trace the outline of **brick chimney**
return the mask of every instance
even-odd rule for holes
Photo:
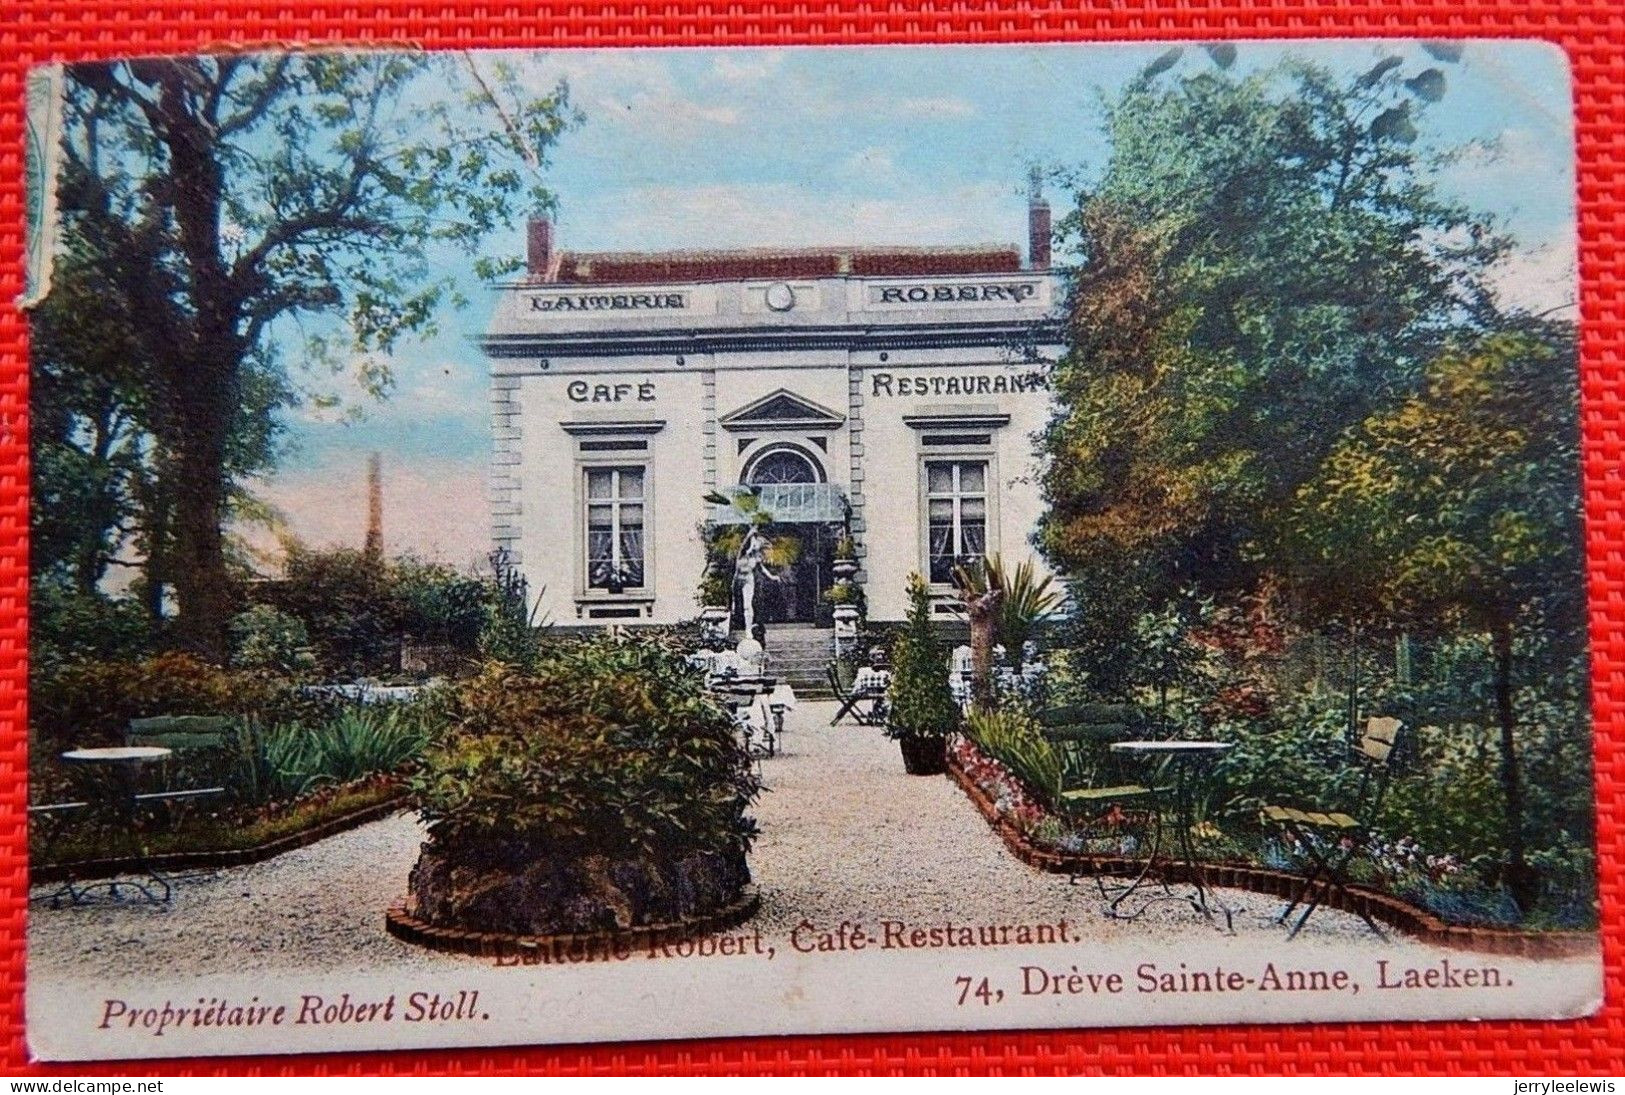
[[[1029,268],[1036,270],[1046,270],[1050,267],[1052,227],[1050,206],[1043,196],[1040,170],[1034,167],[1029,175]]]
[[[543,215],[530,218],[527,229],[527,271],[531,277],[548,281],[553,275],[553,226],[549,217]]]

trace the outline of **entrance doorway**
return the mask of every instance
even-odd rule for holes
[[[821,524],[780,524],[772,527],[770,534],[778,560],[776,566],[771,559],[769,565],[780,581],[759,581],[757,585],[756,619],[769,625],[794,623],[813,624],[830,622],[830,607],[821,596],[831,583],[831,570],[835,537]]]
[[[822,597],[832,583],[833,552],[843,524],[830,520],[832,487],[828,484],[822,463],[812,449],[793,442],[778,441],[765,445],[749,458],[743,469],[742,483],[756,494],[764,511],[774,518],[764,530],[771,543],[766,563],[778,581],[759,579],[756,583],[755,619],[765,624],[812,624],[830,626],[833,609]],[[733,607],[735,624],[744,618],[736,589]]]

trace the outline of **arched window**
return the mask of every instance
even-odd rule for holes
[[[823,481],[821,470],[816,462],[811,456],[800,449],[788,446],[779,446],[764,451],[752,459],[745,472],[744,480],[747,485],[754,486],[777,484],[811,484]]]

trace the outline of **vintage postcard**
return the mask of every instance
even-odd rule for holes
[[[139,59],[38,69],[30,85],[31,574],[28,1041],[40,1059],[100,1059],[833,1032],[1587,1015],[1601,1004],[1579,449],[1573,133],[1567,61],[1553,46],[1517,41],[1316,41],[1019,47],[252,53]]]

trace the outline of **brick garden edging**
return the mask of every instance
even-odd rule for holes
[[[1348,896],[1333,892],[1322,904],[1354,915],[1362,912],[1424,942],[1455,949],[1529,958],[1558,958],[1583,954],[1599,946],[1598,934],[1574,931],[1536,932],[1454,925],[1393,895],[1354,886]],[[1065,854],[1037,848],[1001,815],[995,804],[950,755],[947,775],[963,790],[1013,855],[1037,870],[1079,876],[1135,876],[1145,865],[1145,861],[1119,857]],[[1201,867],[1204,881],[1209,885],[1250,890],[1289,900],[1303,880],[1298,876],[1282,871],[1237,864],[1214,864]],[[1164,876],[1171,882],[1189,881],[1189,871],[1177,863]]]
[[[403,941],[441,952],[492,958],[513,958],[523,965],[527,957],[533,955],[537,964],[557,964],[573,960],[566,957],[542,959],[542,955],[600,955],[611,949],[643,950],[734,928],[756,914],[761,902],[755,887],[746,885],[736,901],[713,913],[673,923],[640,926],[612,932],[590,933],[568,933],[541,936],[447,928],[434,925],[410,916],[402,905],[393,906],[384,914],[387,933]]]
[[[410,807],[410,795],[402,792],[385,800],[327,820],[311,827],[250,848],[163,853],[140,860],[127,857],[29,865],[30,885],[111,877],[130,872],[148,869],[164,872],[187,870],[212,870],[257,863],[396,813]]]

